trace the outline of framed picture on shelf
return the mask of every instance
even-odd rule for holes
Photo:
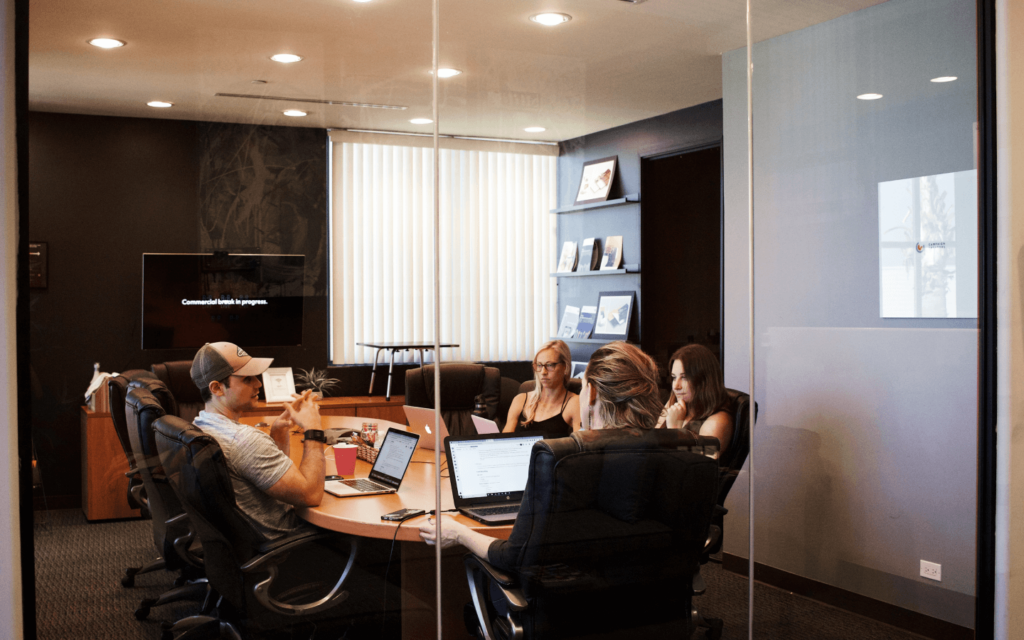
[[[588,204],[607,201],[615,176],[617,165],[617,155],[588,162],[584,164],[580,184],[574,205]]]
[[[626,340],[629,334],[632,312],[635,301],[635,291],[620,291],[616,292],[600,292],[597,312],[597,316],[593,333],[593,338],[607,340]]]
[[[292,369],[289,367],[282,367],[280,368],[269,368],[262,374],[264,390],[267,403],[286,402],[292,400],[292,394],[296,393]]]
[[[573,361],[571,363],[571,371],[570,378],[578,379],[582,376],[586,369],[587,362]]]

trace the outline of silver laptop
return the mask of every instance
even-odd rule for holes
[[[443,442],[448,435],[448,431],[443,420],[434,428],[435,417],[433,408],[424,408],[405,405],[404,409],[409,423],[409,431],[420,436],[418,447],[434,450],[438,441]]]
[[[500,431],[496,422],[476,415],[472,415],[471,418],[478,434],[492,434],[499,433]]]
[[[513,523],[516,519],[529,475],[531,451],[535,442],[544,438],[542,433],[513,433],[483,434],[445,438],[445,448],[455,507],[463,514],[485,524],[496,525]]]
[[[362,478],[346,480],[331,480],[325,482],[325,491],[337,497],[346,497],[394,493],[398,491],[409,465],[419,439],[419,435],[396,429],[388,429],[368,478]]]

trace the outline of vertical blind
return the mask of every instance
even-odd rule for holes
[[[555,217],[548,212],[555,206],[555,150],[545,147],[529,153],[488,150],[478,143],[440,149],[440,271],[436,283],[440,290],[441,341],[461,345],[444,353],[444,359],[483,361],[530,360],[536,348],[556,330],[556,287],[550,275],[556,260]],[[342,136],[332,131],[331,237],[331,346],[333,364],[372,363],[375,350],[356,346],[357,342],[433,341],[433,150],[429,140],[386,136]],[[396,355],[396,361],[414,361],[416,356],[410,352]]]

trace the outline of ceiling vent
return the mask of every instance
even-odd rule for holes
[[[365,103],[319,99],[283,97],[262,95],[223,93],[216,93],[214,97],[221,97],[279,101],[283,101],[297,103],[305,103],[366,108],[398,110],[407,110],[407,106]]]

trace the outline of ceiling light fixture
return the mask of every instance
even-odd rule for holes
[[[546,131],[545,127],[535,126],[525,127],[524,130],[525,132],[534,133],[538,133]]]
[[[356,2],[363,3],[369,2],[372,0],[352,0]]]
[[[882,94],[874,93],[867,93],[863,94],[857,95],[857,99],[862,100],[875,100],[880,99],[884,96]]]
[[[108,38],[96,38],[86,41],[90,44],[97,47],[107,49],[119,48],[126,45],[126,41]]]
[[[423,118],[414,118],[410,120],[410,123],[420,125],[425,124],[429,124],[433,123],[433,119]]]
[[[155,108],[169,108],[173,106],[173,103],[164,101],[151,101],[147,102],[147,106]]]
[[[271,60],[278,62],[285,63],[292,63],[301,61],[304,57],[293,54],[282,53],[271,56]]]
[[[936,83],[942,83],[951,82],[957,80],[957,76],[944,76],[931,79],[931,82]]]
[[[443,79],[453,77],[461,74],[463,72],[457,69],[451,68],[438,68],[438,77]],[[433,70],[430,70],[430,74],[433,75]]]
[[[283,115],[291,117],[303,117],[307,115],[307,112],[301,110],[295,109],[288,109],[283,111]]]
[[[529,20],[545,26],[556,26],[562,24],[571,20],[573,18],[570,15],[562,13],[556,13],[551,12],[547,13],[542,13],[531,16]]]

